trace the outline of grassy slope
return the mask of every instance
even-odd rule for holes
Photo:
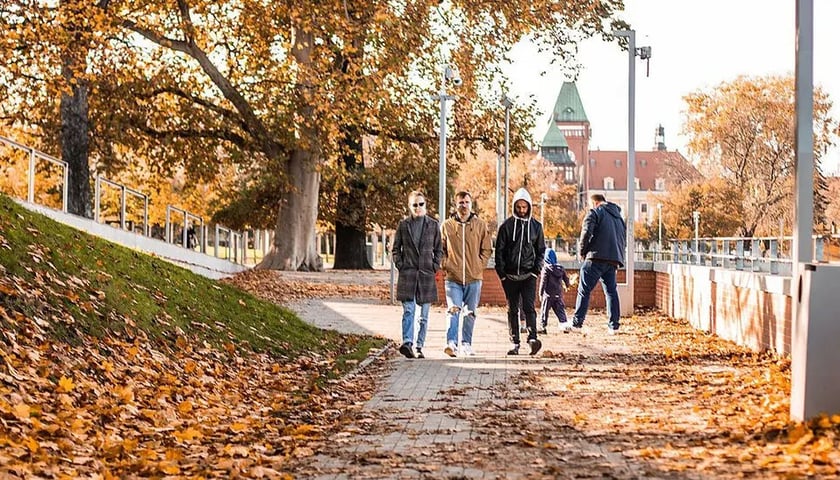
[[[351,358],[363,356],[369,346],[382,342],[343,336],[331,331],[322,331],[303,322],[291,311],[259,299],[233,287],[204,278],[164,261],[89,235],[25,210],[7,197],[0,195],[0,274],[17,284],[42,289],[34,295],[17,295],[0,292],[0,306],[32,316],[49,319],[52,332],[61,340],[73,343],[87,334],[100,336],[109,331],[130,336],[140,333],[155,341],[174,342],[179,335],[194,336],[213,345],[231,344],[251,350],[289,357],[305,352],[336,358],[346,355]]]

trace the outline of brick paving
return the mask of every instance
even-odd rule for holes
[[[541,336],[543,350],[532,358],[523,337],[523,355],[509,357],[505,354],[509,347],[505,310],[498,307],[479,308],[473,343],[476,356],[451,358],[444,354],[446,322],[444,308],[432,307],[423,359],[407,359],[391,351],[386,357],[392,368],[380,389],[365,405],[362,414],[355,424],[329,441],[335,447],[311,459],[311,478],[323,479],[370,478],[530,478],[529,470],[518,471],[491,464],[481,466],[469,455],[459,456],[459,448],[486,435],[486,419],[479,420],[472,412],[495,411],[505,418],[509,402],[517,402],[521,397],[513,386],[516,377],[526,372],[537,372],[556,362],[555,353],[592,355],[628,352],[621,336],[607,337],[605,315],[596,313],[587,318],[587,335],[559,333],[556,323],[549,323],[549,334]],[[379,334],[393,340],[395,346],[401,342],[401,307],[362,299],[310,299],[292,305],[302,318],[318,326],[349,333]],[[590,455],[606,458],[613,457],[619,469],[624,462],[622,458],[591,445]],[[538,420],[544,413],[536,409],[524,414],[532,421]],[[442,463],[423,458],[442,454],[451,460]],[[511,423],[521,422],[521,418],[510,418]]]

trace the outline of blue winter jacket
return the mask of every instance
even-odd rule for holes
[[[621,210],[619,206],[611,202],[604,202],[589,211],[584,220],[579,243],[579,250],[581,257],[587,260],[594,260],[605,261],[623,268],[625,261],[626,237],[626,225],[621,215]]]

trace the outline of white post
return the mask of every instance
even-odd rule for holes
[[[635,239],[634,234],[635,202],[635,63],[636,51],[634,30],[613,31],[614,35],[628,38],[628,147],[627,172],[626,253],[625,263],[626,275],[625,283],[620,285],[619,290],[621,311],[621,315],[632,316],[634,312]]]
[[[445,219],[446,211],[446,202],[445,198],[446,192],[446,99],[445,88],[442,84],[439,96],[440,96],[440,149],[439,172],[439,182],[438,217],[441,222]]]
[[[694,241],[695,263],[700,264],[699,239],[699,228],[700,212],[696,210],[692,212],[692,216],[694,224]],[[755,255],[755,252],[752,253]]]
[[[813,251],[812,240],[814,215],[813,200],[813,177],[814,171],[813,136],[813,0],[796,0],[796,39],[795,94],[796,124],[795,206],[793,231],[791,296],[792,300],[791,389],[790,416],[793,421],[802,421],[820,412],[835,413],[823,408],[832,404],[836,407],[837,398],[831,398],[832,384],[837,385],[837,374],[831,375],[830,383],[826,382],[826,372],[837,372],[827,360],[830,351],[837,351],[832,347],[823,350],[825,337],[819,332],[831,329],[819,322],[833,322],[837,315],[809,318],[813,312],[808,310],[812,287],[810,283],[811,275],[817,276],[817,267],[813,263]],[[826,310],[832,309],[824,304],[834,298],[827,295],[821,300]],[[833,300],[835,313],[838,300]],[[837,342],[835,338],[827,338],[832,342]],[[814,289],[820,288],[817,282]]]
[[[658,245],[660,256],[659,260],[661,260],[661,253],[663,249],[662,240],[662,204],[658,202],[657,206],[658,214]]]
[[[29,148],[29,162],[28,181],[29,179],[28,188],[28,195],[27,195],[29,203],[34,203],[35,191],[35,168],[36,156],[34,148]]]
[[[510,144],[510,109],[512,104],[506,96],[504,99],[505,111],[505,149],[504,186],[503,219],[508,217],[508,203],[509,182]]]

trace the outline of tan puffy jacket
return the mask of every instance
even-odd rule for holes
[[[487,266],[492,250],[491,237],[485,222],[472,212],[465,222],[461,222],[456,213],[445,221],[441,227],[443,252],[442,268],[446,276],[446,280],[453,281],[463,285],[479,280],[483,280],[483,271]]]

